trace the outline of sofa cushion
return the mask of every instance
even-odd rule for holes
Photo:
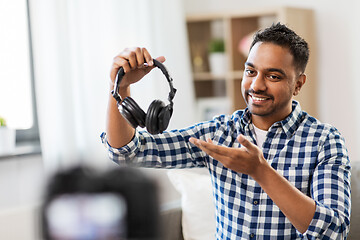
[[[215,209],[213,199],[211,179],[207,169],[176,169],[167,171],[170,180],[176,189],[181,195],[182,221],[183,236],[185,240],[191,239],[192,240],[208,240],[215,239],[216,224],[215,217]]]

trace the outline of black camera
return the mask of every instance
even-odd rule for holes
[[[154,239],[158,239],[159,235],[159,210],[157,186],[154,181],[146,176],[141,170],[129,167],[118,167],[108,171],[98,172],[88,167],[79,166],[66,170],[60,171],[52,176],[45,190],[45,196],[42,208],[42,234],[44,239],[55,240],[93,240]]]

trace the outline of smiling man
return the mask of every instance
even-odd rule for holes
[[[235,111],[231,116],[215,116],[211,121],[199,123],[186,129],[174,130],[160,134],[152,135],[145,131],[139,131],[132,128],[118,112],[116,102],[110,97],[109,104],[107,134],[102,134],[102,139],[108,148],[111,159],[119,164],[161,168],[208,167],[212,179],[217,225],[216,239],[345,239],[348,233],[350,222],[350,163],[344,141],[339,132],[334,127],[320,122],[301,110],[300,104],[293,100],[305,83],[307,77],[304,73],[309,57],[308,44],[292,30],[281,24],[276,24],[256,34],[247,59],[242,84],[242,93],[247,105],[247,109]],[[118,67],[123,67],[126,73],[118,93],[123,97],[130,96],[129,85],[138,81],[153,68],[152,58],[146,49],[135,48],[125,50],[115,58],[110,78],[114,81]],[[156,59],[164,63],[164,56]],[[148,63],[149,67],[144,67],[144,62]]]
[[[305,69],[298,69],[294,67],[294,58],[288,48],[269,42],[263,42],[259,41],[253,45],[245,65],[245,69],[242,84],[242,90],[243,96],[252,115],[252,120],[254,125],[259,127],[267,131],[273,123],[284,119],[292,112],[292,97],[298,94],[300,89],[305,82],[306,77],[303,73]],[[304,55],[303,58],[308,58],[308,55]]]

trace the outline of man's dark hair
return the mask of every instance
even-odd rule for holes
[[[296,69],[302,73],[304,72],[309,58],[309,48],[307,42],[293,31],[286,26],[280,23],[277,23],[261,31],[259,31],[255,34],[254,39],[251,45],[250,51],[254,45],[258,42],[271,43],[278,45],[282,47],[287,47],[290,51],[293,56],[293,63]]]

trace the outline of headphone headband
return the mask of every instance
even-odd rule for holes
[[[169,84],[170,90],[168,97],[169,103],[170,101],[171,107],[173,104],[173,99],[177,90],[173,86],[173,80],[169,74],[165,66],[160,62],[155,59],[153,59],[154,65],[155,66],[159,68],[165,76]],[[118,103],[121,103],[122,99],[118,92],[121,81],[125,74],[123,67],[120,67],[119,71],[118,71],[116,79],[114,85],[114,89],[111,91],[112,95]]]

